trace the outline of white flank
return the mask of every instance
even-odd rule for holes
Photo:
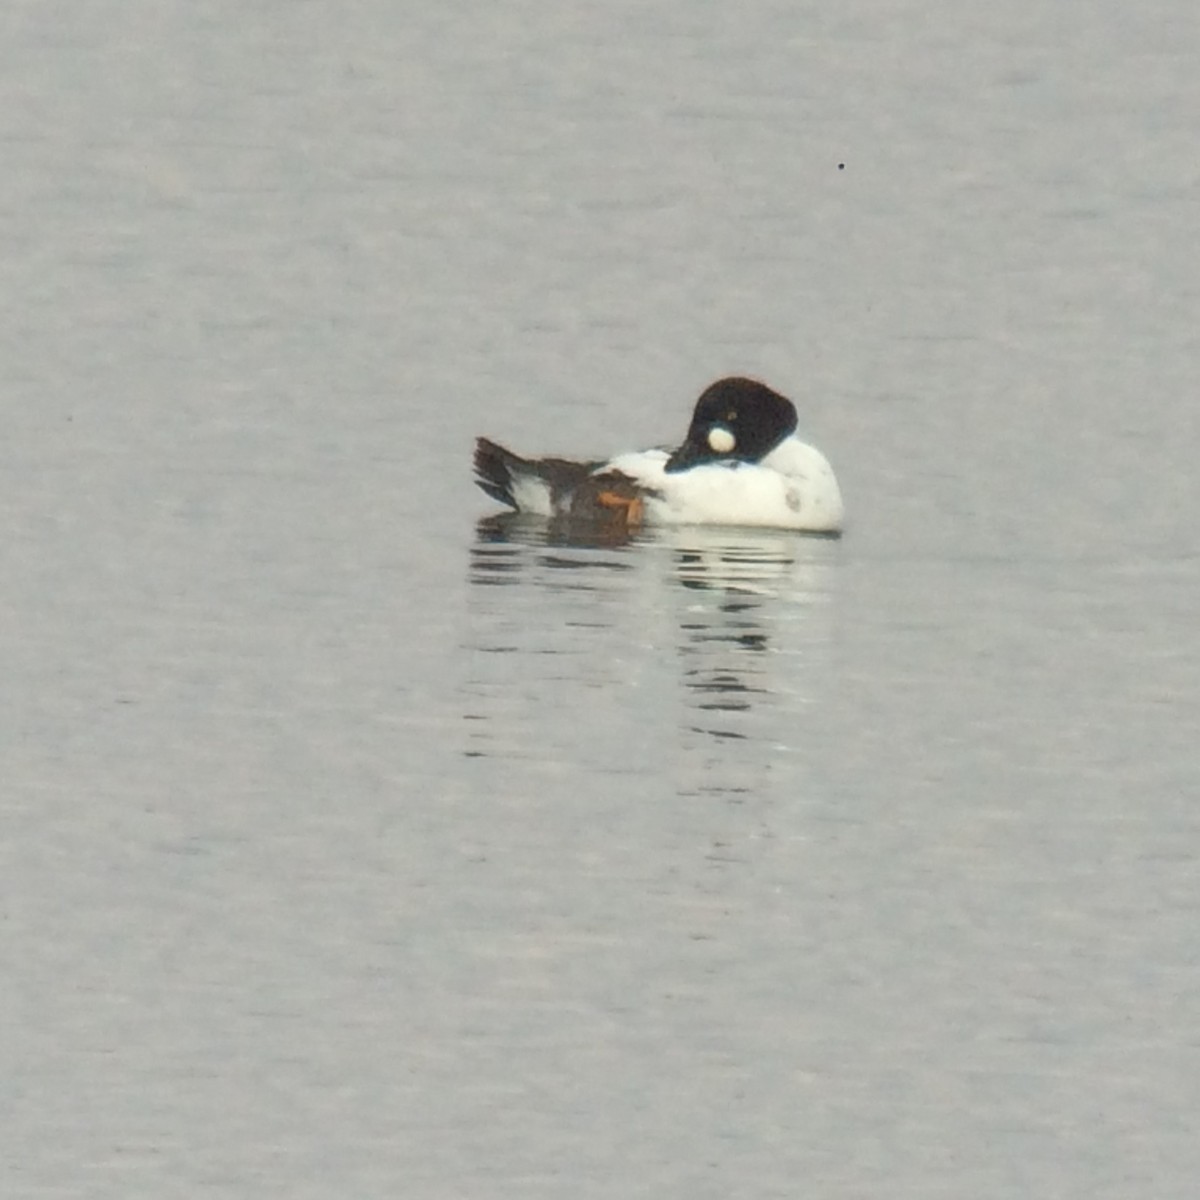
[[[838,532],[844,520],[844,504],[830,463],[817,448],[790,437],[758,464],[738,463],[703,464],[671,475],[663,471],[668,455],[657,450],[619,456],[607,466],[619,470],[656,494],[647,498],[647,516],[655,523],[668,524],[737,525],[796,529],[811,532]]]
[[[513,472],[511,492],[519,512],[545,517],[553,516],[550,489],[546,481],[537,475]]]

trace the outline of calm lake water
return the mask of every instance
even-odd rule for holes
[[[0,451],[0,950],[0,1192],[11,1197],[615,1197],[1192,1198],[1200,1176],[1200,488],[1198,476],[1200,22],[1190,1],[964,7],[947,3],[538,6],[516,0],[410,13],[378,0],[281,6],[98,1],[9,7],[0,53],[0,379],[6,423]],[[541,525],[502,520],[470,481],[471,437],[484,433],[525,450],[593,455],[679,439],[700,389],[734,371],[758,375],[798,401],[803,429],[837,467],[851,521],[841,541],[732,530],[653,530],[622,546],[564,544]]]

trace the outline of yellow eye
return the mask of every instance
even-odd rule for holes
[[[737,415],[736,410],[729,410],[725,416],[725,421],[730,422],[735,421]]]

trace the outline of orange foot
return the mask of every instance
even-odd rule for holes
[[[600,491],[597,496],[597,503],[607,509],[620,514],[620,520],[628,527],[640,526],[643,520],[644,512],[644,505],[642,497],[621,495],[612,491]]]

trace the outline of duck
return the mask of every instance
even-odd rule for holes
[[[525,458],[484,437],[477,438],[474,457],[475,482],[486,494],[519,513],[583,523],[590,522],[633,532],[647,525],[704,525],[768,527],[837,536],[842,532],[845,513],[840,489],[831,465],[822,452],[798,436],[798,413],[792,401],[760,381],[733,375],[710,384],[696,402],[686,435],[678,447],[625,452],[606,459],[580,461],[553,457]]]

